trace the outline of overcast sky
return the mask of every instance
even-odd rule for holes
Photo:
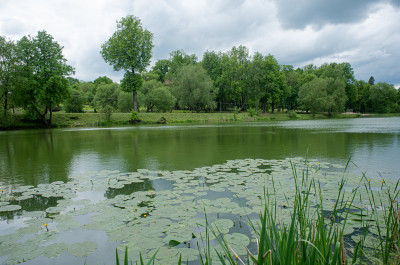
[[[204,51],[229,51],[233,46],[246,45],[252,54],[257,51],[265,55],[269,53],[275,56],[280,64],[290,64],[297,67],[312,63],[318,66],[325,62],[350,62],[354,70],[357,79],[368,80],[372,74],[377,82],[382,81],[400,86],[400,0],[220,0],[204,0],[200,1],[188,0],[15,0],[0,0],[0,34],[16,41],[25,35],[35,36],[39,30],[45,30],[55,38],[64,48],[64,54],[68,61],[76,70],[75,78],[86,81],[92,81],[97,77],[106,75],[119,82],[124,72],[113,72],[112,67],[105,63],[100,54],[100,46],[116,31],[116,21],[127,15],[134,15],[142,19],[142,25],[154,34],[154,45],[152,63],[159,59],[167,59],[171,51],[182,49],[187,53],[195,53],[201,61]]]

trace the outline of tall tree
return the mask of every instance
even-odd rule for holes
[[[18,62],[18,58],[16,52],[16,44],[12,41],[7,41],[4,37],[0,36],[0,100],[3,102],[4,114],[6,117],[9,106],[9,93],[12,93],[12,85],[16,72],[16,67]]]
[[[68,94],[69,81],[64,77],[73,73],[74,71],[72,67],[66,64],[67,61],[62,53],[63,47],[58,44],[51,35],[44,31],[39,31],[36,37],[23,37],[17,44],[17,49],[22,62],[21,71],[22,78],[18,82],[18,92],[20,100],[20,104],[26,109],[34,113],[39,116],[46,127],[51,127],[52,123],[52,113],[55,106],[61,103]],[[49,112],[49,120],[46,119]]]
[[[385,113],[394,112],[397,108],[397,91],[394,87],[393,85],[384,82],[380,82],[370,87],[370,98],[369,96],[370,105],[372,108],[373,112],[380,113]]]
[[[101,54],[106,62],[113,66],[114,70],[118,71],[122,69],[126,71],[122,81],[123,85],[123,90],[127,92],[132,92],[133,98],[133,106],[135,111],[137,111],[137,91],[141,85],[141,81],[140,73],[143,72],[150,62],[153,45],[153,34],[146,29],[143,29],[140,19],[134,16],[130,15],[117,22],[117,30],[108,41],[105,42],[101,47]]]
[[[216,105],[215,102],[215,98],[218,91],[214,87],[211,78],[207,74],[205,70],[199,65],[186,65],[179,69],[173,82],[174,93],[180,107],[185,108],[194,109],[197,113],[202,109],[215,109]]]
[[[165,79],[168,72],[169,71],[170,61],[166,59],[161,59],[163,60],[158,60],[152,68],[152,71],[157,74],[158,78],[158,82],[159,81],[163,83],[165,82]]]

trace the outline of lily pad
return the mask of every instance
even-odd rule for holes
[[[44,248],[43,255],[48,258],[54,258],[68,251],[69,245],[66,243],[53,243],[55,244],[48,245],[48,246]]]
[[[3,205],[5,206],[0,206],[0,212],[7,212],[16,211],[21,209],[23,208],[19,205]]]
[[[72,244],[74,245],[69,246],[68,251],[71,255],[78,257],[85,257],[93,253],[97,248],[97,243],[89,241],[85,241],[87,242],[78,243]]]
[[[76,221],[63,221],[65,222],[61,222],[57,225],[57,229],[60,231],[65,231],[74,229],[79,227],[80,225],[80,223]]]

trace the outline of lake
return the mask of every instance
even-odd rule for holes
[[[243,177],[253,178],[253,171],[266,175],[276,171],[278,176],[291,173],[286,164],[292,158],[296,163],[309,158],[311,167],[322,164],[328,173],[335,164],[340,172],[351,156],[351,162],[348,172],[360,176],[364,173],[368,178],[398,180],[400,170],[400,117],[387,118],[371,118],[273,122],[263,122],[215,124],[141,126],[113,128],[72,128],[45,130],[0,131],[0,184],[2,191],[0,206],[17,205],[18,209],[0,211],[0,248],[21,249],[21,253],[28,251],[37,255],[26,257],[26,264],[83,264],[86,259],[72,250],[66,252],[71,245],[88,241],[97,243],[87,258],[88,264],[115,264],[114,249],[126,240],[115,231],[105,227],[100,219],[123,226],[133,226],[141,217],[148,222],[157,216],[170,228],[181,221],[162,212],[152,213],[157,198],[169,199],[181,207],[188,207],[189,203],[204,200],[210,205],[212,200],[225,204],[233,203],[231,209],[236,207],[237,201],[223,201],[228,197],[232,197],[239,192],[220,179],[213,181],[213,177],[227,171],[236,185],[251,185],[250,181],[244,183],[236,177],[238,172]],[[119,209],[133,209],[127,202],[141,197],[138,205],[142,205],[140,209],[135,206],[135,214],[128,220],[125,215],[116,223],[106,214],[96,219],[99,208],[113,206],[116,210],[115,216],[119,215]],[[43,256],[42,249],[51,244],[69,244],[55,246],[61,249],[58,254],[47,254],[48,258]],[[237,212],[222,211],[224,219],[236,218]],[[198,210],[180,218],[202,218]],[[31,244],[25,243],[46,233],[46,238]],[[0,250],[0,263],[6,262],[9,257]],[[166,241],[164,232],[153,237]],[[198,181],[196,193],[186,191],[196,186],[194,181]],[[174,197],[167,192],[172,190],[179,195]],[[10,265],[19,259],[9,259]],[[34,224],[36,229],[25,231]],[[237,227],[230,227],[231,231],[238,231]],[[152,227],[153,223],[147,223],[146,227]],[[172,230],[167,236],[175,235]],[[49,227],[42,227],[46,221]],[[48,230],[55,232],[49,236]],[[15,239],[11,240],[9,235],[13,235]],[[158,245],[153,241],[148,244]]]

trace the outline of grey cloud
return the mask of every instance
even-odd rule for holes
[[[391,3],[398,6],[398,0],[334,0],[336,1],[328,0],[274,0],[276,4],[278,13],[278,17],[281,23],[284,28],[292,28],[299,29],[304,28],[308,25],[311,25],[316,28],[319,28],[327,24],[355,23],[364,19],[369,13],[368,11],[373,4],[382,3]]]

